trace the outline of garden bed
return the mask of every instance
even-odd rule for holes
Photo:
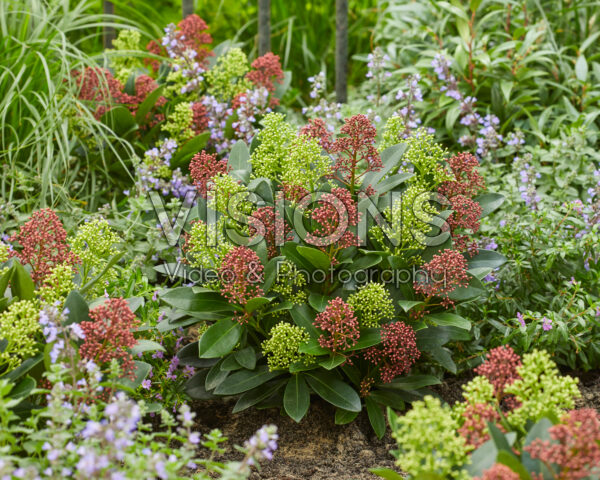
[[[238,415],[230,415],[235,402],[196,402],[193,407],[197,415],[196,430],[204,433],[215,428],[220,429],[232,444],[241,444],[264,424],[275,424],[279,426],[279,447],[272,461],[263,465],[260,471],[255,471],[250,478],[256,480],[362,480],[379,478],[369,472],[371,468],[394,468],[394,460],[388,451],[397,447],[388,430],[380,441],[370,427],[365,411],[352,424],[339,426],[334,423],[334,408],[323,400],[312,401],[308,416],[298,424],[274,408],[262,410],[252,409]],[[579,375],[582,396],[577,402],[577,408],[593,408],[600,413],[600,369]],[[458,377],[449,379],[433,389],[446,401],[452,404],[462,399],[462,386],[470,378]],[[239,460],[244,456],[230,447],[222,457],[227,460]]]

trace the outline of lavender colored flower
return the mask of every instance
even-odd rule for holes
[[[544,331],[548,331],[552,329],[552,320],[547,318],[548,317],[543,317],[542,320],[542,328]]]

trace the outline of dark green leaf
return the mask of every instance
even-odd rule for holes
[[[20,263],[15,260],[12,267],[12,273],[10,282],[12,295],[21,300],[30,300],[34,298],[35,287],[30,275]]]
[[[202,358],[215,358],[222,357],[232,351],[239,341],[242,333],[242,327],[237,321],[230,319],[223,319],[209,327],[199,340],[199,356]]]
[[[253,347],[247,347],[243,349],[238,351],[234,354],[237,362],[243,367],[249,370],[253,370],[256,365],[256,353]]]
[[[471,330],[471,322],[468,320],[456,314],[448,312],[440,312],[442,313],[430,314],[426,315],[424,319],[428,320],[437,325],[441,325],[454,326],[466,330]]]
[[[194,293],[191,287],[178,287],[167,291],[160,297],[164,302],[176,308],[189,312],[214,312],[233,311],[232,305],[217,292],[206,291]]]
[[[344,425],[349,423],[353,421],[357,417],[359,412],[354,412],[346,410],[340,408],[336,408],[335,415],[335,425]]]
[[[208,391],[213,390],[221,384],[229,375],[229,371],[221,369],[224,360],[220,360],[217,364],[210,368],[206,374],[204,381],[204,388]]]
[[[375,433],[379,439],[383,438],[385,433],[386,427],[385,417],[381,407],[377,403],[374,399],[367,395],[366,402],[367,411],[370,423]]]
[[[310,404],[310,393],[302,374],[298,374],[292,375],[287,384],[284,395],[283,405],[286,412],[295,422],[300,422],[307,412]]]
[[[74,323],[80,323],[83,321],[90,321],[88,304],[78,291],[71,291],[65,301],[65,307],[69,312],[68,316],[64,323],[67,325]]]
[[[425,303],[421,301],[401,300],[397,302],[404,311],[405,312],[409,312],[412,308],[416,306]]]
[[[481,217],[483,218],[499,208],[506,198],[502,195],[497,193],[486,193],[474,198],[474,202],[475,201],[481,205],[482,211]]]
[[[308,301],[311,307],[319,312],[323,312],[327,306],[329,298],[330,297],[312,292],[309,296]]]
[[[357,412],[361,412],[361,402],[357,392],[344,382],[340,380],[331,372],[319,370],[312,370],[305,374],[310,387],[322,398],[333,405],[350,411]]]
[[[331,370],[338,366],[346,361],[346,357],[344,355],[336,354],[332,354],[330,357],[319,362],[319,366],[320,365],[327,370]]]
[[[411,376],[395,378],[392,382],[386,384],[386,388],[399,389],[408,391],[417,390],[421,388],[434,385],[441,384],[440,379],[432,375],[411,375]]]
[[[286,384],[287,379],[280,379],[260,386],[244,393],[240,396],[233,409],[233,413],[237,413],[255,405],[275,394],[276,392]]]
[[[215,389],[215,394],[222,395],[233,395],[245,392],[265,383],[270,380],[282,374],[283,373],[277,371],[273,372],[269,371],[268,367],[264,365],[257,367],[255,371],[245,370],[237,372],[231,375]]]
[[[302,246],[298,246],[296,250],[300,255],[306,259],[316,268],[326,272],[330,269],[331,262],[328,256],[323,252],[315,248]]]

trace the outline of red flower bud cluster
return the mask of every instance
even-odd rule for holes
[[[343,136],[338,137],[334,142],[331,148],[331,152],[336,154],[336,160],[333,168],[344,182],[352,186],[356,183],[358,175],[357,169],[359,164],[365,165],[364,172],[380,170],[383,166],[379,153],[375,146],[377,131],[368,118],[368,117],[362,114],[358,114],[345,120],[344,126],[342,126],[340,131]]]
[[[314,322],[314,326],[324,332],[319,338],[319,343],[321,347],[329,349],[334,352],[342,352],[354,346],[357,342],[360,336],[359,325],[352,308],[340,298],[336,297],[328,302],[326,309],[317,316]]]
[[[459,194],[454,196],[450,199],[451,207],[453,211],[452,215],[448,218],[448,222],[455,247],[460,252],[468,251],[471,255],[475,255],[478,251],[478,247],[477,242],[473,241],[469,242],[470,238],[469,235],[458,233],[458,230],[462,229],[470,231],[470,233],[476,233],[480,227],[480,220],[482,212],[482,208],[479,203],[463,195]]]
[[[223,160],[217,160],[217,154],[208,154],[203,150],[198,154],[194,155],[189,165],[191,177],[194,185],[203,198],[207,198],[210,180],[215,176],[221,173],[227,173],[228,169],[227,162]]]
[[[469,404],[466,408],[462,415],[465,419],[463,425],[459,428],[458,432],[466,441],[470,445],[477,448],[487,441],[490,437],[489,436],[487,422],[493,422],[500,430],[504,432],[504,428],[500,424],[500,414],[492,405],[481,403],[473,405]]]
[[[254,60],[250,66],[254,69],[246,74],[246,78],[257,87],[264,87],[272,94],[275,90],[274,82],[282,83],[284,76],[280,62],[280,57],[269,52],[264,55]]]
[[[211,35],[207,31],[209,27],[205,21],[196,14],[193,14],[186,17],[178,23],[178,25],[180,32],[177,33],[177,39],[186,47],[196,51],[197,55],[196,60],[200,62],[212,54],[207,48],[206,46],[212,43],[213,40]]]
[[[489,469],[485,471],[482,477],[476,477],[472,480],[519,480],[520,476],[505,465],[496,463]]]
[[[212,43],[212,37],[207,31],[209,27],[204,20],[195,14],[191,14],[177,24],[179,30],[175,34],[175,38],[179,44],[180,50],[191,49],[197,53],[195,60],[202,63],[208,56],[215,55],[206,46]],[[165,48],[160,44],[160,40],[151,40],[146,47],[148,52],[158,56],[166,56]],[[148,58],[143,63],[150,66],[154,72],[158,72],[160,65],[160,61],[156,59]]]
[[[262,295],[263,291],[260,285],[263,280],[263,270],[264,268],[255,252],[246,246],[238,246],[228,252],[224,258],[219,271],[219,275],[222,285],[221,294],[227,298],[229,302],[244,305],[251,299]]]
[[[521,378],[516,369],[522,365],[520,356],[509,346],[502,346],[489,350],[486,361],[474,370],[476,374],[486,377],[493,386],[495,395],[499,402],[504,400],[510,408],[515,408],[519,405],[515,405],[516,399],[512,396],[505,398],[504,392],[506,388],[520,378]]]
[[[285,199],[291,202],[297,203],[303,198],[309,194],[309,191],[303,187],[299,185],[294,185],[283,183],[283,190]]]
[[[133,329],[138,326],[139,321],[130,309],[126,300],[119,298],[109,299],[102,305],[90,310],[89,316],[93,320],[81,322],[81,327],[86,337],[80,348],[80,354],[83,359],[90,360],[100,366],[117,359],[126,375],[132,376],[135,369],[135,365],[129,349],[134,346],[137,342],[133,335]]]
[[[416,342],[416,335],[412,327],[400,321],[395,322],[382,325],[381,332],[382,341],[380,345],[371,347],[364,352],[365,358],[379,367],[381,380],[385,383],[389,383],[396,377],[408,372],[420,355]]]
[[[533,459],[539,459],[546,464],[555,464],[558,468],[558,474],[554,478],[561,480],[578,480],[587,478],[594,473],[598,473],[597,467],[600,466],[600,416],[595,409],[589,409],[573,410],[563,417],[560,423],[549,428],[549,432],[553,442],[546,440],[537,439],[524,448]]]
[[[317,207],[310,212],[311,217],[318,225],[314,232],[307,234],[305,241],[312,245],[324,247],[335,243],[336,249],[340,249],[357,245],[358,239],[354,233],[348,230],[349,227],[358,225],[359,217],[357,206],[353,199],[351,194],[347,189],[337,187],[332,189],[331,193],[324,194],[321,196]]]
[[[419,278],[415,279],[414,286],[415,291],[426,296],[431,297],[436,296],[442,298],[442,304],[446,307],[453,305],[453,301],[449,298],[449,294],[453,292],[456,288],[467,286],[469,279],[467,273],[467,262],[463,256],[457,251],[450,249],[445,249],[444,251],[433,256],[432,260],[421,267],[426,273],[426,278]]]
[[[96,108],[94,116],[98,119],[115,104],[131,104],[135,102],[135,97],[127,94],[123,92],[123,86],[108,70],[97,67],[86,67],[83,72],[75,70],[71,72],[78,87],[78,98],[87,101],[93,101]]]
[[[439,193],[449,198],[458,195],[463,195],[472,199],[478,193],[485,188],[485,182],[477,170],[479,163],[476,157],[469,153],[459,153],[451,158],[448,162],[450,168],[456,180],[443,182],[438,189]]]
[[[279,213],[274,207],[269,206],[257,208],[248,219],[251,237],[263,237],[266,241],[269,258],[277,256],[277,245],[281,245],[284,241],[292,239],[289,227]]]
[[[299,134],[318,139],[321,146],[326,152],[331,152],[333,144],[331,132],[327,128],[325,123],[322,119],[316,118],[308,120],[308,124],[301,128]]]
[[[16,256],[23,265],[27,264],[31,265],[31,276],[34,282],[39,285],[56,265],[65,263],[72,265],[79,262],[78,258],[71,252],[66,242],[67,234],[60,220],[53,210],[46,208],[33,213],[27,222],[21,226],[19,232],[14,234],[9,238],[10,242],[17,242],[21,249],[17,247],[10,252],[10,256]]]
[[[193,102],[192,105],[193,120],[192,121],[192,128],[197,136],[206,130],[207,130],[209,122],[208,112],[205,106],[200,102]]]

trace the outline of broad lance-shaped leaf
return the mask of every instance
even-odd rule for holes
[[[310,393],[302,374],[295,374],[289,380],[284,393],[283,405],[286,412],[294,421],[299,422],[304,417],[308,410],[310,403]]]
[[[372,427],[378,438],[381,439],[385,433],[386,427],[385,417],[383,412],[380,406],[371,398],[367,396],[366,400],[366,404],[368,416]]]
[[[349,423],[353,421],[357,417],[359,412],[352,412],[340,408],[336,408],[335,415],[335,425],[344,425]]]
[[[216,292],[202,292],[194,293],[192,289],[188,287],[177,287],[168,291],[160,297],[164,302],[176,308],[189,312],[197,312],[234,311],[234,306]]]
[[[222,357],[232,351],[239,341],[242,331],[242,327],[237,321],[230,319],[223,319],[209,327],[200,339],[198,347],[200,358],[215,358]]]
[[[140,353],[151,351],[165,351],[165,348],[160,344],[154,341],[144,339],[140,339],[130,350],[131,350],[132,355],[136,356]]]
[[[214,393],[220,395],[235,395],[245,392],[265,383],[270,380],[282,374],[284,372],[278,371],[271,372],[266,365],[262,365],[251,371],[247,370],[243,370],[230,375],[215,389]]]
[[[502,195],[497,193],[485,193],[474,198],[474,202],[475,201],[481,205],[482,211],[481,217],[483,218],[499,208],[506,198]]]
[[[361,412],[361,403],[360,398],[357,392],[347,384],[339,379],[334,373],[320,370],[310,371],[305,373],[306,378],[312,390],[325,400],[333,405],[346,410],[354,412]]]
[[[315,268],[327,271],[330,269],[331,261],[327,255],[320,250],[315,248],[302,246],[298,246],[296,249],[299,254],[310,262]]]

